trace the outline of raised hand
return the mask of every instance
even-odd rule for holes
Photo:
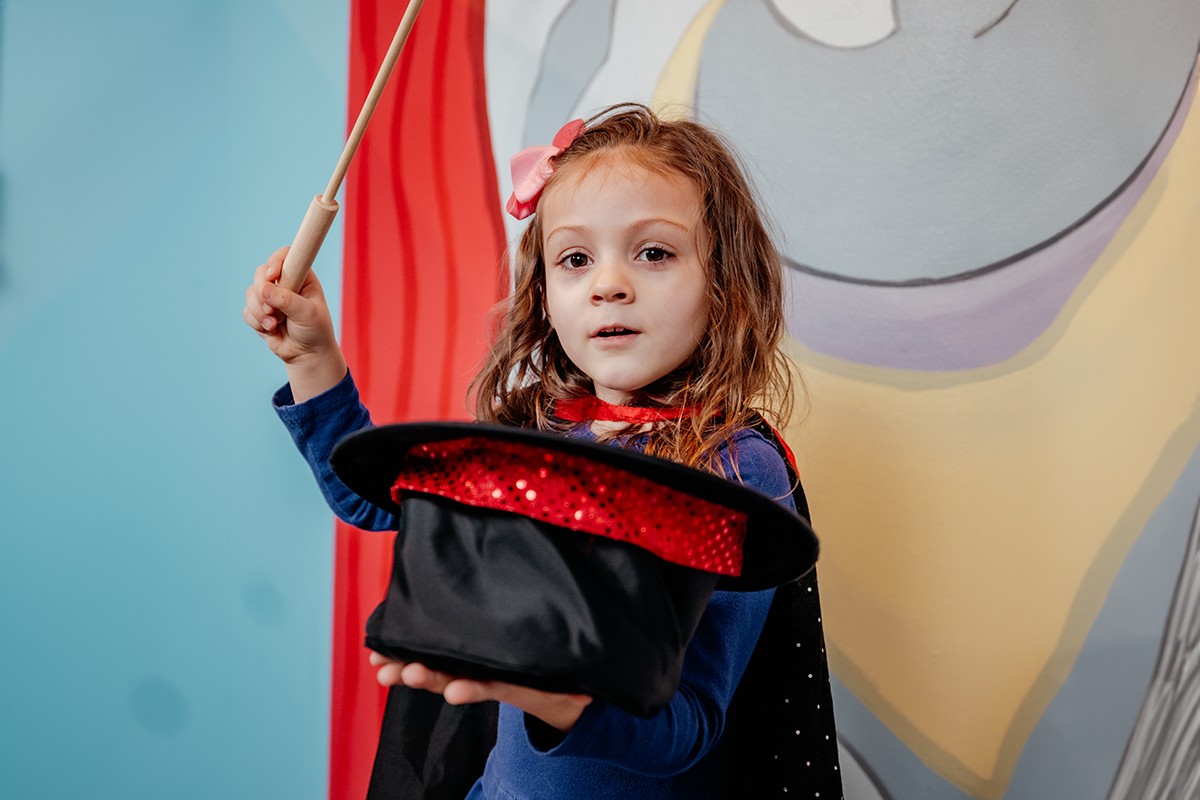
[[[253,284],[247,288],[243,319],[286,365],[295,403],[300,403],[333,387],[346,376],[346,364],[336,337],[333,323],[321,285],[315,274],[309,271],[299,292],[290,291],[276,284],[289,248],[282,247],[256,269]]]

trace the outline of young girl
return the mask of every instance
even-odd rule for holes
[[[638,450],[739,480],[792,508],[793,482],[778,445],[764,437],[757,409],[777,424],[786,420],[792,393],[791,374],[779,348],[782,332],[782,265],[740,169],[717,137],[699,124],[661,121],[645,106],[625,105],[562,128],[552,147],[532,149],[513,159],[515,192],[507,208],[519,218],[533,216],[517,247],[514,294],[504,307],[502,328],[471,388],[475,415],[481,421],[551,430]],[[724,796],[721,786],[740,758],[722,737],[727,711],[772,606],[773,590],[755,593],[715,592],[689,648],[679,689],[668,708],[645,720],[587,696],[554,694],[508,684],[467,680],[371,654],[380,682],[440,693],[449,704],[501,701],[497,743],[470,798],[699,798]],[[245,320],[286,364],[289,381],[274,400],[336,514],[355,527],[395,529],[395,518],[352,494],[332,473],[326,460],[334,444],[344,435],[371,424],[349,377],[318,280],[310,274],[298,295],[276,286],[286,247],[258,269],[246,296]]]

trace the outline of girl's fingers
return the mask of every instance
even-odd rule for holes
[[[447,704],[460,705],[481,702],[486,700],[497,699],[495,687],[491,682],[483,682],[466,679],[456,679],[449,682],[442,693]]]
[[[243,309],[243,317],[245,321],[255,332],[265,336],[275,333],[278,326],[278,320],[274,315],[263,312],[256,301],[250,300]]]
[[[452,679],[443,690],[444,699],[452,706],[494,700],[506,703],[538,718],[561,731],[570,731],[592,700],[591,696],[580,694],[559,694],[497,681],[478,681],[463,679]]]
[[[246,297],[246,304],[243,310],[243,318],[252,329],[261,334],[271,334],[277,331],[279,321],[275,314],[274,309],[260,302],[254,286],[247,288]]]
[[[592,698],[582,694],[558,694],[497,681],[484,681],[462,678],[431,669],[421,663],[396,661],[373,651],[369,656],[370,663],[378,668],[377,681],[384,686],[402,685],[443,695],[446,702],[452,705],[460,705],[492,700],[505,702],[542,719],[560,730],[570,730]]]
[[[243,308],[243,316],[244,320],[248,326],[261,335],[265,335],[266,333],[261,320],[255,317],[252,313],[250,307]]]
[[[282,265],[289,248],[285,246],[276,251],[268,260],[266,263],[262,264],[256,269],[254,279],[254,286],[259,287],[265,284],[276,281],[282,273]]]
[[[480,681],[462,678],[432,669],[418,662],[402,662],[372,651],[369,655],[369,663],[377,668],[377,681],[384,686],[402,685],[443,695],[447,702],[454,705],[478,702],[486,700],[516,700],[518,705],[521,701],[539,700],[544,702],[548,699],[562,698],[581,708],[592,699],[585,695],[554,695],[527,688],[494,681]]]
[[[261,273],[261,281],[256,274],[256,285],[262,286],[273,283],[281,277],[284,259],[289,249],[288,247],[282,247],[274,253],[272,255],[265,264],[260,267]]]
[[[374,666],[382,666],[388,664],[398,664],[402,666],[407,663],[384,655],[375,651],[369,651],[369,663]]]
[[[408,663],[390,658],[372,650],[369,655],[369,663],[377,668],[377,681],[384,686],[405,685],[401,674]]]
[[[255,320],[256,325],[252,325],[252,327],[260,327],[263,319],[268,313],[264,309],[255,286],[247,287],[245,298],[246,303],[244,311]]]
[[[392,686],[405,685],[402,676],[402,672],[405,665],[400,662],[391,662],[379,667],[376,677],[379,684],[383,686]]]
[[[421,663],[409,662],[403,669],[401,674],[404,684],[411,687],[441,694],[445,689],[455,678],[445,673],[430,669]]]
[[[285,316],[296,320],[302,324],[307,320],[307,309],[302,298],[297,294],[274,283],[267,283],[262,286],[260,293],[265,314],[269,309],[272,313],[277,310]]]
[[[273,267],[277,277],[281,272],[283,263],[290,248],[289,246],[283,246],[276,250],[268,260],[267,265]]]

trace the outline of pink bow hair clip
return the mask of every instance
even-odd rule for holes
[[[551,145],[534,146],[526,149],[509,158],[514,190],[506,205],[506,211],[519,220],[524,219],[534,213],[541,193],[547,180],[553,172],[552,158],[568,147],[586,127],[583,119],[576,119],[564,125],[556,134]]]

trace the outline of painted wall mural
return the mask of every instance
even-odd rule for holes
[[[495,171],[476,182],[508,197],[507,156],[549,138],[562,123],[620,101],[641,100],[669,115],[692,115],[723,130],[742,153],[774,221],[788,262],[791,350],[809,394],[790,430],[823,544],[821,571],[846,793],[850,800],[1195,797],[1200,780],[1200,746],[1190,727],[1200,711],[1200,677],[1196,671],[1200,472],[1200,114],[1194,110],[1200,7],[1192,0],[1061,1],[833,0],[444,0],[435,7],[464,9],[466,23],[421,21],[414,52],[460,30],[472,56],[459,65],[471,95],[460,104],[474,127],[483,109]],[[347,234],[347,287],[355,286],[356,254],[378,223]],[[523,224],[475,210],[486,230],[502,224],[511,243]],[[496,264],[477,265],[483,286],[495,286]]]
[[[793,430],[825,547],[821,567],[843,745],[862,768],[846,795],[860,797],[1101,797],[1121,769],[1112,797],[1151,796],[1126,773],[1173,772],[1137,762],[1171,757],[1136,746],[1121,760],[1151,676],[1200,492],[1200,122],[1192,115],[1200,10],[1194,3],[1105,3],[789,2],[767,0],[655,3],[576,0],[542,4],[533,16],[504,1],[488,5],[489,112],[497,161],[551,133],[562,121],[630,97],[713,123],[732,139],[756,174],[789,258],[792,347],[811,393],[810,404]],[[1199,779],[1194,752],[1173,764],[1176,791]],[[1160,691],[1187,696],[1187,673],[1160,668]],[[505,46],[532,29],[545,39],[539,48]]]

